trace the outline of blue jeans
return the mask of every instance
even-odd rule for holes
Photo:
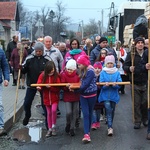
[[[115,109],[116,103],[111,101],[104,101],[104,103],[106,111],[107,122],[108,124],[108,128],[112,128],[113,121]]]
[[[85,97],[80,96],[80,101],[81,107],[83,114],[84,128],[84,133],[87,134],[90,132],[92,120],[92,116],[94,107],[96,102],[96,98],[97,98],[96,96],[88,98],[83,98]]]
[[[2,102],[2,84],[0,84],[0,129],[4,128],[4,108]]]
[[[100,117],[101,111],[100,109],[96,110],[93,110],[92,121],[92,123],[95,123],[100,121]]]

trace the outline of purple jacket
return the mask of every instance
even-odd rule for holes
[[[12,50],[10,61],[11,61],[11,66],[13,67],[14,71],[18,71],[19,70],[19,66],[20,58],[19,51],[16,47],[14,50],[13,48],[13,52]],[[26,49],[24,49],[23,52],[23,59],[22,61],[23,63],[28,54]]]

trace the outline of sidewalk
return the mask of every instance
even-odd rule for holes
[[[5,129],[6,131],[10,130],[10,129],[13,125],[14,108],[14,106],[16,99],[16,87],[18,86],[12,86],[12,76],[10,76],[10,80],[9,85],[8,87],[4,87],[3,85],[3,98],[4,114]],[[16,107],[16,123],[17,121],[21,115],[23,110],[23,106],[24,98],[26,90],[27,89],[19,89],[18,92],[18,99]]]

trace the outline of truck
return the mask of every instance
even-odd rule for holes
[[[111,20],[113,23],[114,24],[110,24],[111,28],[114,29],[115,38],[120,41],[126,45],[130,44],[133,38],[133,32],[134,24],[137,18],[141,15],[145,14],[145,11],[147,7],[150,3],[148,2],[133,2],[130,1],[122,3],[122,4],[118,10],[118,11],[117,15],[113,16],[111,19]],[[149,11],[146,15],[150,14],[150,12]]]

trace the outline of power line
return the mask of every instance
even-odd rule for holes
[[[66,6],[66,9],[80,9],[84,10],[82,9],[87,10],[91,10],[104,9],[110,9],[110,7],[108,8],[80,8],[82,7],[78,8],[80,7],[76,8],[67,8]],[[33,7],[37,7],[41,8],[41,6],[37,6],[33,5],[35,6],[31,5],[25,5],[23,6]],[[49,7],[52,8],[56,9],[58,7]],[[47,7],[48,7],[48,6],[47,5]]]

